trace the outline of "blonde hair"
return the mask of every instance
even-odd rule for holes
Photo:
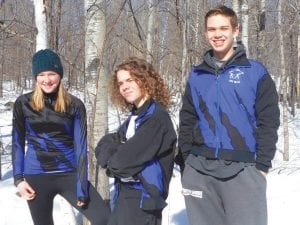
[[[139,87],[141,88],[143,95],[149,95],[149,97],[157,101],[167,108],[170,106],[170,97],[169,90],[163,79],[160,76],[155,70],[152,65],[145,60],[136,57],[132,57],[117,66],[110,80],[109,85],[109,91],[111,98],[113,104],[120,108],[124,111],[130,110],[131,104],[125,101],[125,100],[120,93],[117,77],[117,71],[124,70],[129,72],[132,78],[134,78]]]
[[[54,110],[57,112],[66,112],[71,103],[71,98],[69,94],[64,88],[62,83],[61,81],[58,88],[58,92],[56,101],[54,106]],[[45,99],[44,93],[41,88],[37,85],[36,86],[31,99],[32,108],[37,111],[41,111],[45,106],[44,98]]]

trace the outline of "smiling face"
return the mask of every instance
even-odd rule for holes
[[[207,18],[206,29],[205,35],[214,52],[214,56],[220,60],[224,61],[229,59],[233,54],[234,53],[233,44],[234,40],[238,35],[239,31],[238,27],[233,27],[230,21],[230,18],[226,16],[220,15],[213,15]]]
[[[36,78],[37,84],[43,91],[45,93],[52,93],[56,91],[60,83],[61,77],[60,79],[60,75],[54,72],[50,71],[46,71],[39,73]]]
[[[134,104],[137,108],[141,107],[148,98],[148,95],[143,93],[142,89],[138,84],[138,83],[137,79],[136,79],[130,75],[129,71],[125,70],[119,70],[117,73],[117,80],[119,88],[120,93],[125,100],[129,103]]]

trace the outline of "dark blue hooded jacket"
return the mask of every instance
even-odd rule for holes
[[[180,114],[179,148],[185,160],[189,153],[202,156],[213,159],[220,159],[239,162],[254,162],[259,170],[267,172],[275,153],[277,137],[277,131],[279,124],[279,113],[277,93],[274,83],[271,78],[266,69],[262,64],[254,60],[247,59],[244,49],[240,46],[232,57],[222,68],[217,67],[214,62],[211,51],[207,52],[204,58],[204,62],[198,66],[192,68],[187,85],[185,94],[183,98],[183,105]]]

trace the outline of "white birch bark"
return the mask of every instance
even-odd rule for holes
[[[189,23],[190,24],[189,31],[189,35],[194,38],[192,38],[194,45],[194,50],[195,50],[200,53],[203,48],[202,44],[201,46],[201,42],[202,36],[201,36],[203,25],[203,12],[207,7],[207,2],[205,1],[197,1],[193,3],[193,7],[195,12],[195,15],[191,17]],[[199,57],[199,54],[192,54],[192,56],[191,60],[194,64],[199,63],[199,60],[201,60],[201,57]]]
[[[280,0],[278,2],[278,15],[279,35],[280,55],[281,78],[280,80],[281,82],[280,87],[281,85],[280,92],[282,95],[282,99],[283,107],[282,116],[283,122],[282,120],[283,127],[284,139],[283,160],[288,162],[289,158],[289,138],[288,117],[288,111],[287,90],[287,77],[285,64],[284,45],[284,36],[283,38],[284,33],[283,29],[284,27],[282,22],[283,18],[283,8],[282,4],[283,2],[284,1]]]
[[[201,12],[201,4],[204,4],[200,1],[198,1],[194,4],[196,4],[196,14],[195,29],[195,33],[194,31],[195,37],[195,47],[197,50],[201,47],[199,45],[200,43],[199,38],[200,40],[201,27],[200,23],[203,21],[200,19],[202,16],[200,12]]]
[[[236,14],[238,18],[239,20],[240,18],[240,12],[239,8],[240,10],[239,4],[239,0],[232,0],[232,8]]]
[[[245,0],[243,0],[242,3],[241,7],[242,15],[242,29],[241,36],[243,45],[244,44],[247,55],[249,55],[248,42],[248,17],[249,19],[248,2]]]
[[[48,44],[47,37],[47,31],[46,14],[46,10],[43,0],[34,0],[35,16],[35,21],[38,32],[36,38],[36,51],[47,48]]]
[[[146,42],[147,46],[146,45],[147,51],[146,58],[147,62],[151,62],[152,56],[152,50],[153,40],[154,16],[154,11],[155,9],[154,4],[154,0],[149,0],[147,1],[148,7],[149,16],[148,21],[147,38]]]
[[[297,99],[299,99],[300,97],[300,16],[298,16],[298,50],[297,48],[298,56],[298,64],[297,79],[296,84],[297,84],[296,88],[297,92]],[[298,101],[299,103],[299,100]]]
[[[89,179],[96,188],[104,200],[108,200],[109,196],[108,179],[103,169],[100,169],[99,173],[97,174],[96,160],[94,156],[94,150],[99,139],[104,135],[107,130],[107,101],[106,78],[104,73],[102,57],[104,43],[106,30],[105,27],[105,15],[102,7],[105,0],[85,0],[85,24],[86,28],[85,41],[85,102],[87,110],[88,126],[89,165]],[[85,218],[84,223],[86,225],[91,223]]]
[[[184,3],[183,18],[183,35],[182,40],[183,38],[182,60],[181,64],[182,62],[181,69],[182,67],[181,78],[182,82],[181,83],[181,91],[180,91],[183,95],[183,91],[184,91],[187,78],[187,71],[188,51],[188,30],[189,20],[188,15],[189,15],[188,11],[189,11],[190,0],[186,0]]]
[[[261,0],[260,4],[259,17],[259,22],[258,39],[258,47],[257,51],[258,59],[261,60],[263,59],[263,47],[265,43],[265,32],[266,8],[266,2],[265,0]]]
[[[165,46],[167,42],[166,38],[167,38],[167,26],[169,18],[169,14],[165,12],[168,10],[168,5],[166,1],[165,0],[161,0],[160,2],[159,19],[160,23],[159,36],[160,41],[159,54],[159,61],[158,59],[159,67],[159,72],[163,78],[165,76],[162,72],[164,64],[164,60],[163,60],[165,52]]]
[[[95,173],[96,169],[96,163],[94,155],[94,149],[99,139],[108,131],[108,118],[107,111],[108,107],[107,92],[107,80],[103,65],[103,50],[106,30],[105,15],[102,7],[104,0],[85,0],[86,20],[85,54],[86,59],[85,66],[86,81],[85,102],[87,107],[89,144],[89,167],[90,179],[92,183],[95,183],[97,189],[105,201],[109,199],[108,179],[104,171],[100,169],[99,174],[97,178]],[[99,182],[101,186],[98,185]]]

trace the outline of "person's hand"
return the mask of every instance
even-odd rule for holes
[[[77,204],[76,202],[77,206],[81,207],[85,206],[86,203],[82,201],[78,200],[77,199]]]
[[[35,198],[36,197],[36,193],[28,183],[24,180],[25,181],[20,182],[17,187],[19,191],[17,194],[21,197],[27,200],[31,200]]]
[[[259,171],[265,178],[267,175],[267,173],[263,171],[259,170]]]
[[[78,197],[76,203],[77,206],[83,208],[83,209],[87,207],[89,202],[89,198],[88,197],[84,197],[80,196],[82,197]]]

